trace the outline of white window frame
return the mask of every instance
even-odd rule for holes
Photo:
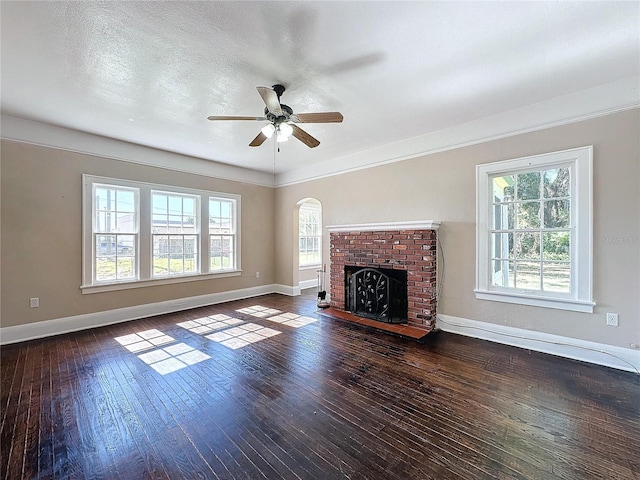
[[[207,210],[209,207],[209,202],[212,201],[223,200],[227,201],[232,200],[231,209],[231,216],[232,222],[231,233],[211,233],[211,224],[210,222],[211,216],[208,211],[206,222],[206,230],[207,242],[210,248],[212,237],[217,236],[224,237],[222,236],[232,237],[232,251],[234,252],[234,266],[228,268],[216,269],[215,272],[221,273],[235,270],[237,265],[235,262],[239,262],[240,257],[239,242],[239,217],[240,213],[239,206],[239,199],[234,199],[227,196],[215,195],[211,195],[206,198],[207,204]],[[210,269],[211,261],[211,255],[208,255],[207,261]]]
[[[476,284],[475,295],[477,299],[591,313],[595,304],[592,297],[593,273],[592,169],[593,157],[593,146],[586,146],[567,150],[480,165],[476,167],[477,194],[476,203]],[[492,178],[499,176],[548,169],[569,165],[571,172],[571,213],[570,234],[571,284],[570,293],[554,295],[548,293],[521,289],[491,286],[491,226],[493,202]]]
[[[317,262],[304,263],[300,262],[300,238],[303,237],[298,230],[298,253],[299,269],[309,269],[322,265],[322,207],[320,204],[312,203],[304,203],[299,207],[298,216],[298,222],[300,222],[301,213],[305,210],[319,211],[318,235],[313,236],[303,235],[307,238],[318,238],[318,252],[320,257]]]
[[[151,275],[153,279],[164,278],[175,278],[183,276],[189,276],[196,275],[200,273],[202,253],[199,248],[202,242],[200,238],[201,234],[201,214],[202,210],[200,204],[201,200],[201,196],[196,194],[191,193],[177,192],[173,188],[172,191],[151,189],[150,194],[152,201],[154,195],[167,196],[181,199],[181,203],[190,198],[194,200],[196,212],[195,218],[195,232],[190,234],[180,233],[158,233],[154,232],[153,217],[154,213],[153,208],[153,201],[151,205],[152,210],[151,217],[151,236],[152,246],[156,237],[167,236],[171,245],[171,237],[182,237],[183,247],[184,249],[184,236],[191,236],[196,237],[196,244],[197,246],[195,255],[196,271],[192,272],[172,273],[168,268],[166,274],[155,273],[152,267]],[[153,247],[152,247],[152,262],[154,258]],[[184,257],[183,259],[183,268],[184,266]],[[180,217],[183,216],[181,211]]]
[[[82,232],[83,237],[82,250],[82,283],[80,287],[84,294],[127,289],[235,276],[240,276],[242,272],[240,251],[241,239],[241,196],[239,195],[127,180],[83,174],[82,179]],[[98,185],[137,190],[138,211],[138,230],[136,278],[110,282],[96,282],[94,270],[95,244],[93,240],[93,185]],[[198,205],[199,209],[198,216],[200,224],[198,236],[198,272],[179,275],[157,277],[153,277],[152,211],[151,192],[161,192],[195,196],[199,197]],[[210,271],[208,223],[209,197],[232,200],[235,206],[235,268],[221,271]],[[202,232],[202,225],[208,225],[206,234]]]

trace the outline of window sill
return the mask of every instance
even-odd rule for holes
[[[524,294],[508,292],[501,292],[482,290],[475,290],[476,299],[483,300],[494,301],[531,306],[589,313],[593,313],[594,302],[590,301],[551,297],[533,296]]]
[[[108,284],[84,285],[80,287],[82,294],[89,294],[131,289],[181,283],[230,277],[241,276],[242,270],[234,270],[217,273],[198,274],[186,276],[132,281]]]

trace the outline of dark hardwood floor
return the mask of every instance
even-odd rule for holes
[[[640,479],[640,381],[633,374],[445,333],[433,334],[422,344],[317,315],[313,293],[294,298],[271,295],[2,347],[1,442],[3,479],[59,478],[132,479],[361,479]]]

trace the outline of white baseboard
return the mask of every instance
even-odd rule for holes
[[[308,280],[304,280],[299,282],[299,289],[302,290],[312,288],[317,288],[318,284],[318,280],[316,279],[312,279]]]
[[[248,298],[271,293],[279,293],[291,296],[295,288],[282,285],[272,284],[261,286],[184,298],[93,313],[55,319],[14,326],[0,328],[0,344],[4,345],[14,343],[87,329],[99,327],[122,322],[199,307]]]
[[[438,314],[436,326],[443,331],[541,352],[636,373],[640,372],[640,351],[629,348],[625,348],[539,332],[477,321],[453,316]]]
[[[275,284],[271,286],[274,288],[273,293],[277,293],[289,296],[296,296],[300,295],[300,286],[291,286],[279,284]]]

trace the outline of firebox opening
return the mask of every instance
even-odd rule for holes
[[[367,267],[345,266],[345,309],[356,315],[389,323],[406,323],[408,315],[407,280],[407,270],[381,269]]]

